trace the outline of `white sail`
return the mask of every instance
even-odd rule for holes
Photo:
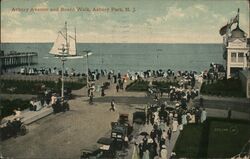
[[[66,49],[66,41],[62,33],[60,32],[59,32],[56,40],[55,41],[53,46],[49,52],[51,54],[57,55],[61,55],[62,51],[62,50],[59,49],[62,48],[64,46]]]
[[[69,44],[68,48],[69,46],[69,50],[68,54],[71,56],[76,56],[76,43],[75,38],[74,38],[71,36],[70,35],[68,39],[69,40]]]
[[[57,39],[55,41],[53,46],[49,52],[49,53],[54,55],[59,56],[64,54],[64,56],[77,56],[76,46],[76,29],[75,32],[75,37],[74,37],[70,35],[74,35],[70,33],[68,35],[67,24],[68,23],[65,23],[65,27],[60,31],[58,33]]]

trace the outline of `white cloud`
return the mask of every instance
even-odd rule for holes
[[[21,25],[20,20],[19,22],[21,12],[19,11],[11,11],[11,9],[9,10],[5,9],[7,10],[2,11],[1,14],[1,27],[2,25],[8,27],[9,27],[13,25],[19,26]]]
[[[54,41],[53,37],[56,37],[56,33],[55,33],[52,31],[47,29],[39,30],[39,31],[36,29],[23,29],[19,28],[13,29],[3,28],[1,31],[1,40],[5,42],[30,42],[32,38],[32,42],[43,42]]]
[[[197,4],[193,7],[203,12],[207,12],[208,10],[206,7],[206,6],[199,4]]]
[[[182,8],[178,8],[174,6],[173,7],[169,7],[167,10],[167,12],[164,16],[160,16],[152,18],[150,18],[146,20],[147,24],[152,25],[156,25],[160,24],[165,23],[169,20],[172,19],[176,19],[183,18],[185,15],[185,13]]]
[[[36,8],[48,8],[48,0],[46,1],[42,1],[44,2],[39,3],[33,7]]]
[[[147,24],[152,25],[156,25],[166,23],[171,20],[176,20],[181,19],[179,20],[185,19],[192,18],[197,18],[202,14],[206,13],[208,10],[206,6],[199,4],[197,4],[193,6],[188,7],[184,9],[179,7],[178,8],[176,4],[175,5],[170,7],[166,9],[166,14],[162,16],[151,18],[147,19]]]
[[[99,12],[65,13],[58,12],[38,13],[21,13],[17,11],[12,13],[8,10],[2,11],[2,22],[4,22],[2,29],[1,39],[4,41],[13,42],[28,42],[32,41],[43,42],[54,41],[56,37],[57,31],[63,27],[64,21],[68,20],[69,27],[76,26],[78,34],[77,39],[82,42],[151,42],[155,43],[160,42],[170,43],[183,42],[221,42],[221,37],[217,34],[219,29],[227,22],[228,18],[224,15],[212,10],[208,12],[207,6],[196,4],[183,9],[176,4],[165,9],[165,13],[159,16],[143,19],[143,22],[137,22],[125,21],[121,18],[117,19],[116,15],[111,14],[107,12]],[[247,16],[240,16],[241,21],[240,25],[244,27],[248,26]],[[48,0],[34,6],[35,7],[48,7]],[[99,8],[105,8],[105,6],[99,6]],[[23,27],[29,25],[29,29]],[[66,8],[64,5],[59,6]],[[12,29],[14,28],[20,28],[18,29]]]

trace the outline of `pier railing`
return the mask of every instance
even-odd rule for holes
[[[4,70],[4,68],[16,67],[25,65],[29,65],[36,64],[38,60],[38,53],[36,52],[12,52],[8,54],[1,54],[0,57],[1,66]]]

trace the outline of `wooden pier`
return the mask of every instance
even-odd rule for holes
[[[0,69],[1,73],[2,71],[7,69],[10,68],[26,65],[30,65],[37,64],[38,60],[38,56],[37,52],[17,52],[13,51],[8,54],[4,54],[3,50],[2,52],[1,50],[0,57]]]

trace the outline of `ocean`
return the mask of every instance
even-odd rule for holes
[[[102,69],[113,70],[122,72],[133,71],[155,70],[160,69],[164,70],[171,69],[176,71],[180,70],[185,71],[185,70],[190,71],[191,70],[199,72],[208,69],[211,62],[223,64],[224,63],[222,55],[223,53],[222,44],[170,44],[140,43],[77,43],[77,50],[79,55],[84,55],[83,50],[91,50],[92,54],[88,59],[89,69]],[[53,67],[61,68],[61,61],[48,54],[53,44],[51,43],[1,43],[1,48],[5,53],[9,53],[10,51],[25,52],[38,52],[38,65],[34,65],[31,67],[42,68],[55,68]],[[65,68],[69,70],[72,68],[79,72],[86,72],[86,58],[82,59],[68,59],[65,63]]]

